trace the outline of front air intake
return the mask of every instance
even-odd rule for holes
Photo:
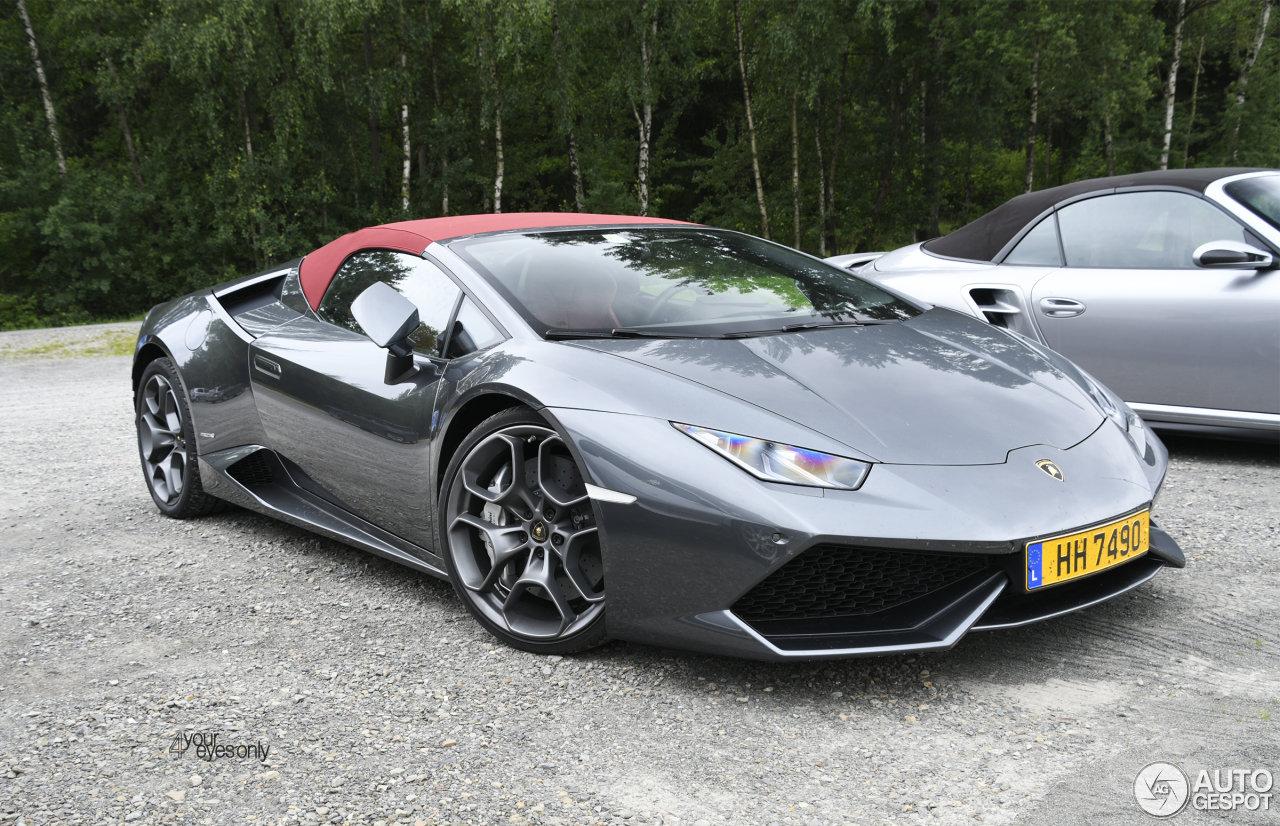
[[[942,589],[986,568],[989,563],[988,557],[972,555],[924,553],[819,544],[784,565],[753,588],[733,605],[732,611],[745,621],[817,619],[861,616],[892,608]]]

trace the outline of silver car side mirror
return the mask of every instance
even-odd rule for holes
[[[386,384],[397,384],[410,378],[416,371],[412,355],[414,343],[409,336],[420,326],[418,307],[384,282],[375,282],[358,296],[351,304],[352,315],[368,337],[378,346],[388,350],[384,380]]]
[[[1271,253],[1243,242],[1230,240],[1212,241],[1199,247],[1194,252],[1192,258],[1196,266],[1207,268],[1252,269],[1264,269],[1273,266],[1273,257]]]

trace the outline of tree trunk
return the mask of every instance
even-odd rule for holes
[[[963,225],[969,223],[969,218],[971,207],[973,191],[973,144],[971,139],[967,142],[966,153],[965,192],[962,213],[962,217]]]
[[[131,130],[128,123],[126,111],[119,90],[119,79],[112,59],[106,49],[102,48],[100,53],[108,70],[115,91],[113,95],[115,106],[120,124],[123,138],[130,161],[136,186],[140,191],[144,189],[144,182]],[[93,26],[95,32],[101,41],[101,28],[95,19]]]
[[[931,97],[925,99],[930,101],[926,153],[928,161],[926,172],[930,196],[929,237],[941,236],[940,221],[941,187],[943,176],[941,167],[943,144],[941,132],[942,90],[943,86],[940,74],[943,61],[943,26],[940,18],[943,12],[940,0],[932,0],[927,4],[928,16],[932,33],[934,51],[933,58],[926,73],[928,82],[926,90]]]
[[[1107,166],[1107,176],[1112,178],[1115,174],[1115,163],[1113,147],[1112,122],[1109,100],[1104,115],[1104,143]]]
[[[1041,54],[1038,37],[1037,44],[1034,54],[1030,83],[1030,108],[1027,132],[1026,159],[1024,194],[1032,191],[1034,180],[1035,157],[1037,133],[1038,101],[1038,73]]]
[[[752,159],[752,164],[758,204],[761,216],[762,235],[766,240],[770,239],[768,215],[759,164],[759,159],[749,87],[745,66],[745,52],[743,42],[741,17],[739,0],[734,0],[733,7],[738,57],[743,90]]]
[[[1197,54],[1196,70],[1193,82],[1193,93],[1187,127],[1187,135],[1184,147],[1183,169],[1187,167],[1189,160],[1189,149],[1193,134],[1198,98],[1198,86],[1202,69],[1202,61],[1205,38],[1202,34]]]
[[[1054,120],[1054,112],[1051,105],[1048,112],[1046,128],[1046,157],[1045,184],[1052,187],[1053,156],[1052,151],[1052,135]]]
[[[68,173],[59,133],[54,106],[46,77],[40,57],[37,42],[32,25],[25,6],[25,0],[16,0],[18,9],[26,34],[41,92],[50,136],[53,146],[59,175],[64,178]]]
[[[1164,129],[1160,165],[1161,170],[1167,170],[1171,145],[1176,93],[1176,84],[1182,46],[1186,7],[1186,0],[1178,0],[1172,58],[1165,93],[1165,106]]]
[[[817,165],[819,189],[819,223],[818,227],[819,257],[827,257],[825,225],[826,221],[825,205],[826,201],[825,169],[820,137],[820,125],[822,114],[822,108],[819,102],[819,110],[814,122],[814,134],[817,159]]]
[[[794,233],[794,248],[800,249],[802,240],[800,196],[799,155],[798,126],[798,92],[794,89],[791,96],[791,128],[792,150],[792,181],[793,203]]]
[[[836,103],[835,122],[831,158],[827,180],[824,232],[829,233],[831,255],[835,255],[839,253],[834,224],[834,206],[836,186],[835,182],[843,120],[842,119],[844,102],[847,95],[846,81],[849,53],[847,49],[842,58],[838,95]]]
[[[574,181],[575,211],[581,213],[584,209],[584,202],[585,196],[582,176],[579,164],[574,130],[570,127],[567,137],[571,173]]]
[[[504,179],[504,153],[502,131],[502,117],[501,90],[496,63],[496,44],[493,20],[491,15],[488,21],[488,44],[487,55],[491,86],[494,97],[493,104],[496,163],[493,193],[493,213],[499,215],[502,211],[502,194]]]
[[[411,149],[409,115],[409,105],[406,97],[402,102],[401,112],[402,128],[402,143],[403,157],[401,194],[402,198],[402,211],[409,212],[410,203],[411,163]],[[406,55],[402,48],[400,54],[400,60],[402,72],[402,77],[406,76]]]
[[[441,117],[442,103],[438,78],[438,39],[433,29],[430,44],[431,73],[435,118]],[[448,215],[449,207],[448,147],[447,142],[440,145],[442,188],[442,200],[441,215]],[[430,15],[431,3],[427,1],[424,5],[424,13],[429,29],[431,26],[431,19]]]
[[[244,88],[240,87],[237,90],[238,101],[243,123],[245,141],[246,155],[248,162],[253,163],[252,131],[248,111],[248,107]]]
[[[1233,132],[1232,143],[1232,158],[1235,162],[1238,158],[1238,144],[1243,115],[1242,108],[1246,99],[1246,90],[1249,73],[1255,63],[1263,45],[1273,5],[1273,0],[1263,0],[1263,7],[1256,36],[1240,74],[1237,86],[1236,107],[1236,121]]]
[[[888,150],[884,155],[884,161],[879,178],[876,197],[872,207],[871,218],[871,225],[876,233],[878,242],[881,231],[881,221],[891,193],[895,160],[898,155],[902,116],[901,98],[904,90],[896,89],[894,83],[889,83],[888,96],[890,119],[889,127],[890,143]],[[866,241],[860,241],[859,251],[868,251],[860,246]]]
[[[567,131],[567,149],[574,186],[575,212],[583,212],[584,191],[580,166],[578,160],[572,108],[569,104],[569,90],[567,85],[565,64],[561,39],[559,8],[559,0],[552,0],[552,28],[557,70],[557,77],[560,87],[562,116],[569,125]]]
[[[649,207],[649,183],[650,143],[652,120],[652,107],[650,73],[653,47],[656,47],[656,38],[658,25],[656,5],[658,0],[654,0],[655,7],[651,23],[640,26],[640,38],[642,65],[641,86],[641,106],[639,110],[632,102],[632,109],[639,131],[638,190],[641,216],[647,216]],[[649,0],[642,0],[641,15],[643,22],[649,15]],[[650,44],[650,36],[654,40]]]
[[[369,100],[369,120],[370,160],[374,173],[375,186],[379,179],[380,161],[379,129],[377,111],[374,100],[373,77],[373,47],[370,21],[367,15],[364,21],[364,57],[367,75],[367,85]]]

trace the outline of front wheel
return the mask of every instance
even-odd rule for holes
[[[159,358],[148,364],[141,377],[136,397],[136,421],[141,462],[149,492],[161,512],[172,518],[184,519],[216,512],[225,505],[222,501],[206,493],[201,484],[193,429],[189,407],[178,371],[168,358]]]
[[[519,406],[490,417],[464,440],[446,472],[440,507],[444,555],[451,581],[470,612],[490,633],[515,648],[536,653],[561,654],[582,650],[604,642],[605,585],[599,536],[581,472],[563,439],[529,408]]]

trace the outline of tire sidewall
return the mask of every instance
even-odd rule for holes
[[[198,461],[192,421],[185,385],[180,374],[169,358],[165,357],[152,361],[145,369],[138,384],[135,399],[135,432],[137,433],[144,406],[144,389],[148,381],[157,374],[163,376],[173,387],[178,403],[183,435],[185,468],[182,491],[178,497],[168,504],[157,496],[149,476],[145,457],[142,452],[141,436],[137,435],[139,459],[147,489],[156,505],[166,516],[180,518],[199,488]]]
[[[540,426],[555,431],[555,427],[529,407],[521,405],[503,411],[488,418],[467,435],[454,454],[445,473],[438,504],[438,529],[441,553],[449,579],[456,593],[471,615],[490,633],[512,647],[533,653],[546,654],[559,654],[570,653],[593,647],[607,641],[604,628],[608,599],[606,590],[605,608],[591,624],[571,636],[550,642],[533,641],[515,635],[490,621],[473,603],[471,595],[463,585],[453,560],[448,527],[448,501],[463,462],[474,447],[493,433],[504,428],[520,425]]]

